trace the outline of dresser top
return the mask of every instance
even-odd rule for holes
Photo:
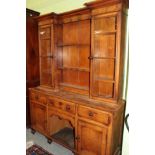
[[[120,103],[111,103],[107,102],[99,101],[89,98],[90,97],[86,95],[82,95],[69,92],[60,90],[56,91],[57,90],[51,90],[53,89],[49,88],[38,86],[39,87],[32,88],[29,90],[36,91],[39,93],[45,94],[45,95],[58,98],[64,100],[72,102],[78,104],[87,106],[98,109],[103,110],[105,110],[109,112],[114,113],[118,111],[124,107],[125,103],[126,102],[122,100],[118,101]]]

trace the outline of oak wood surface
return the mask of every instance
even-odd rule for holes
[[[122,143],[123,119],[124,117],[125,103],[122,99],[123,77],[125,43],[128,2],[127,0],[104,0],[85,4],[85,8],[75,10],[59,14],[52,13],[35,18],[38,22],[39,30],[39,50],[41,85],[30,90],[30,98],[32,119],[32,128],[40,132],[48,138],[68,148],[77,154],[82,155],[112,155],[117,154],[121,151]],[[41,118],[36,115],[40,114]],[[65,142],[67,138],[69,142]]]

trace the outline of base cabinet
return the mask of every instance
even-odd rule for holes
[[[31,127],[37,131],[39,131],[41,133],[46,134],[47,130],[47,108],[46,106],[35,102],[31,102],[31,117],[32,125]]]
[[[43,90],[38,91],[38,89],[32,88],[30,90],[31,120],[32,123],[31,128],[39,132],[49,139],[58,143],[74,152],[75,154],[80,155],[118,155],[117,152],[121,150],[122,125],[123,111],[125,103],[122,100],[116,110],[115,108],[111,111],[105,109],[103,110],[99,109],[97,105],[94,104],[94,109],[87,104],[83,105],[84,103],[77,103],[77,99],[74,95],[74,100],[68,100],[67,94],[65,101],[62,96],[56,96],[64,92],[50,92],[50,94]],[[92,105],[95,102],[91,102]]]
[[[89,123],[84,121],[79,120],[78,123],[78,153],[81,155],[106,155],[107,136],[107,129],[102,127],[97,126],[94,124]]]

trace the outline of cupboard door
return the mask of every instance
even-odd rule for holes
[[[93,66],[92,71],[93,69],[92,86],[92,90],[93,96],[100,97],[108,98],[112,98],[114,94],[114,82],[115,66],[115,62],[114,60],[106,59],[94,59],[93,62]]]
[[[33,128],[38,131],[42,133],[46,133],[47,129],[47,110],[46,106],[36,103],[31,103],[31,112],[32,116],[31,114],[32,128]]]
[[[107,135],[107,130],[105,128],[94,125],[80,120],[79,122],[78,120],[78,135],[76,139],[78,140],[78,153],[81,155],[106,155]]]
[[[101,15],[93,17],[92,24],[92,42],[91,61],[91,96],[95,97],[104,98],[115,98],[116,90],[116,84],[115,86],[116,80],[115,82],[116,76],[116,69],[117,45],[117,18],[117,14],[111,13],[112,14],[105,15]]]
[[[52,41],[53,43],[52,38],[52,34],[53,30],[52,32],[53,27],[51,25],[47,25],[47,26],[40,27],[39,30],[39,44],[40,50],[39,49],[40,58],[40,83],[41,85],[52,86],[53,88],[53,58]]]
[[[40,57],[40,84],[43,85],[49,86],[53,86],[53,82],[52,69],[52,62],[51,58],[47,57]]]

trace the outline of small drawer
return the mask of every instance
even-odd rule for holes
[[[44,28],[40,28],[39,33],[39,35],[41,39],[50,38],[51,36],[51,27],[48,27]]]
[[[55,106],[55,100],[52,98],[48,98],[48,105],[56,107]]]
[[[38,102],[45,104],[47,104],[46,97],[44,95],[35,93],[31,93],[30,95],[30,99],[35,101]]]
[[[83,106],[79,106],[78,109],[78,115],[81,117],[87,118],[93,120],[107,125],[110,124],[110,116],[106,113],[105,113],[102,111],[95,109],[94,109],[87,107]]]
[[[55,103],[55,107],[57,107],[57,108],[62,110],[66,112],[68,112],[74,114],[75,114],[75,104],[70,102],[59,100],[58,99]]]

